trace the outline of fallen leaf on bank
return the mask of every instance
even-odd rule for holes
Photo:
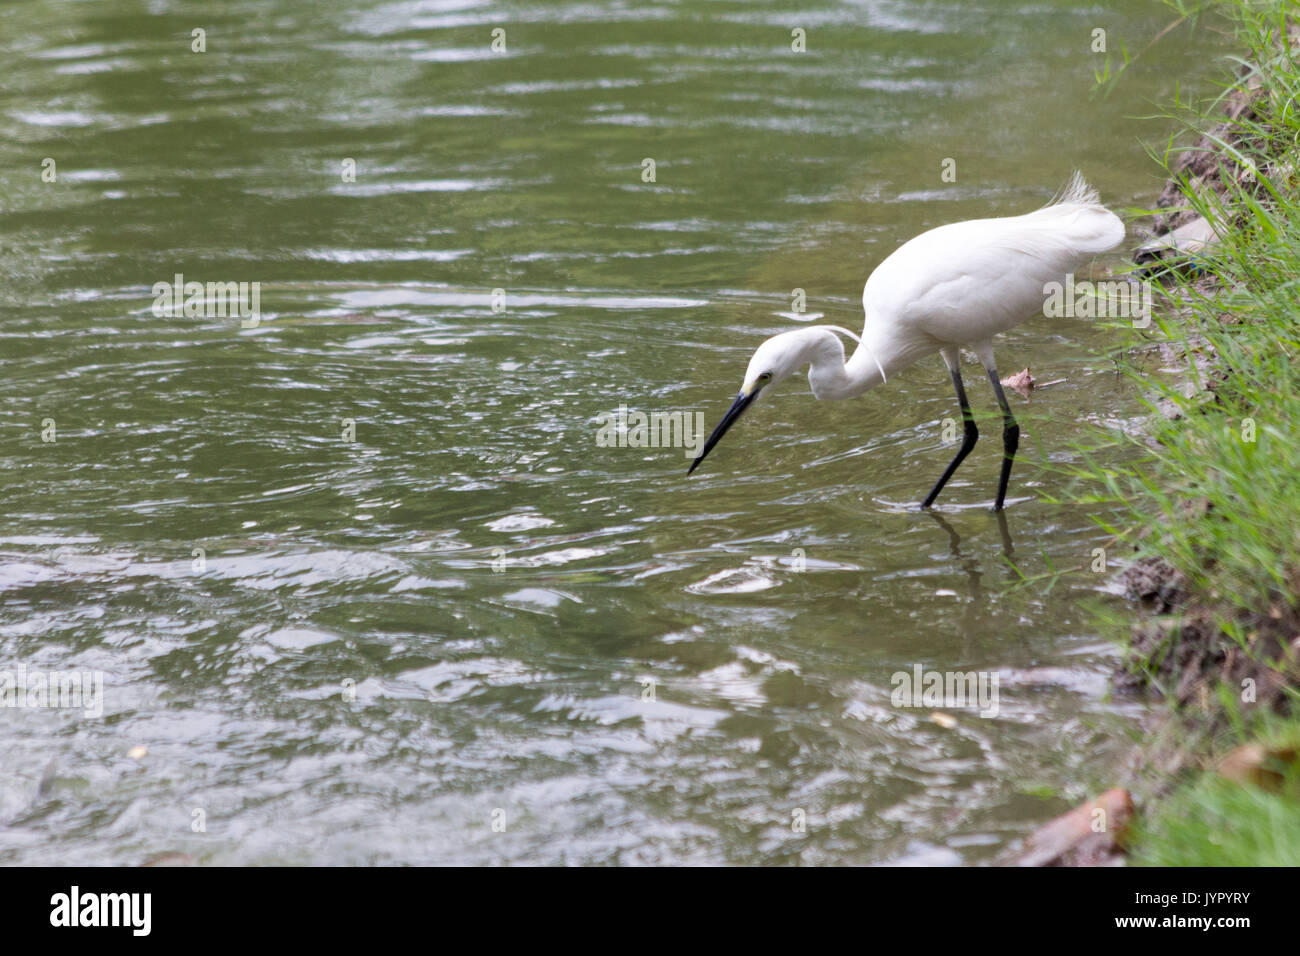
[[[1268,747],[1255,743],[1239,746],[1227,755],[1218,765],[1218,775],[1242,784],[1251,784],[1276,793],[1282,790],[1289,776],[1294,780],[1300,772],[1297,768],[1297,763],[1300,759],[1300,750],[1295,747]]]
[[[1134,809],[1129,792],[1119,788],[1106,791],[1094,800],[1087,801],[1039,828],[1027,839],[1024,848],[1015,862],[1020,866],[1089,866],[1118,865],[1123,863],[1123,837],[1133,817]]]
[[[1027,367],[1021,371],[1002,379],[1001,384],[1005,387],[1012,388],[1024,397],[1028,397],[1035,385],[1035,381]]]

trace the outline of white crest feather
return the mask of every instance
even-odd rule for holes
[[[1047,205],[1051,206],[1055,205],[1076,204],[1092,206],[1100,205],[1100,199],[1098,191],[1085,180],[1080,171],[1076,170],[1067,184]]]
[[[883,367],[874,353],[862,340],[859,336],[845,328],[831,325],[824,326],[824,327],[843,334],[847,336],[854,341],[861,347],[864,348],[875,363],[882,377],[882,384],[888,381]]]

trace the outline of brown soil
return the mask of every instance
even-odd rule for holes
[[[1279,710],[1296,709],[1300,684],[1300,622],[1294,609],[1272,607],[1236,620],[1248,637],[1243,646],[1223,633],[1221,614],[1212,604],[1188,593],[1182,573],[1161,559],[1146,558],[1135,561],[1120,574],[1119,583],[1130,598],[1140,603],[1144,612],[1134,627],[1129,651],[1115,678],[1120,690],[1156,689],[1183,705],[1210,709],[1221,683],[1238,695],[1253,693],[1255,702]],[[1295,166],[1290,157],[1253,165],[1240,161],[1220,143],[1258,155],[1243,124],[1259,120],[1259,84],[1244,66],[1237,76],[1243,88],[1234,90],[1224,99],[1222,122],[1181,153],[1155,206],[1168,210],[1149,219],[1150,232],[1158,237],[1189,222],[1200,214],[1187,207],[1182,182],[1200,196],[1212,191],[1228,209],[1237,187],[1268,201],[1261,177],[1267,177],[1277,187],[1293,191],[1300,186]],[[1195,354],[1180,354],[1181,363],[1199,365],[1211,392],[1226,381],[1231,373],[1215,364],[1214,354],[1198,350],[1195,337],[1192,343]],[[1300,25],[1291,25],[1287,37],[1293,55],[1300,50]],[[1212,295],[1215,281],[1207,275],[1197,284],[1201,291]],[[1209,507],[1205,502],[1187,501],[1183,505],[1190,509]],[[1226,314],[1221,321],[1232,323],[1233,317]],[[1291,593],[1300,594],[1299,580]]]
[[[1182,575],[1161,559],[1139,559],[1123,571],[1119,579],[1129,596],[1149,612],[1134,626],[1130,646],[1115,681],[1117,689],[1131,691],[1154,687],[1183,706],[1210,707],[1217,699],[1217,686],[1226,684],[1241,701],[1283,711],[1295,706],[1295,688],[1300,687],[1300,621],[1294,611],[1279,608],[1237,619],[1248,638],[1243,646],[1223,633],[1218,613],[1190,598],[1182,588]]]
[[[1204,196],[1209,190],[1217,195],[1223,207],[1231,206],[1231,186],[1235,184],[1251,194],[1258,195],[1266,192],[1260,181],[1261,175],[1280,185],[1294,185],[1296,174],[1294,164],[1288,156],[1260,165],[1242,164],[1223,144],[1234,149],[1247,148],[1250,154],[1260,155],[1254,148],[1245,125],[1261,119],[1255,109],[1260,97],[1258,77],[1250,77],[1252,70],[1244,65],[1237,74],[1238,86],[1226,96],[1223,106],[1223,120],[1189,147],[1183,150],[1171,167],[1171,174],[1155,205],[1170,211],[1153,216],[1148,225],[1153,235],[1162,235],[1198,217],[1198,213],[1187,207],[1181,182],[1185,180],[1193,193]],[[1287,31],[1292,54],[1300,50],[1300,24],[1292,24]]]

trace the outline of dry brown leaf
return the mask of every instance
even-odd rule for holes
[[[1112,789],[1060,816],[1036,830],[1029,838],[1017,862],[1021,866],[1083,866],[1114,865],[1122,862],[1122,840],[1134,813],[1131,797],[1125,789]]]
[[[1300,752],[1294,747],[1269,748],[1259,744],[1246,744],[1236,748],[1224,758],[1218,767],[1219,776],[1244,784],[1248,783],[1273,792],[1282,790],[1289,774],[1294,773],[1295,764],[1300,757]]]
[[[1002,379],[1001,384],[1005,387],[1012,388],[1024,397],[1028,397],[1035,385],[1035,381],[1027,367],[1021,371]]]

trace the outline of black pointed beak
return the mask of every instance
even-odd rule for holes
[[[692,462],[688,470],[688,476],[695,470],[727,431],[741,416],[757,396],[761,388],[756,388],[748,394],[740,393],[706,441],[700,453]]]

